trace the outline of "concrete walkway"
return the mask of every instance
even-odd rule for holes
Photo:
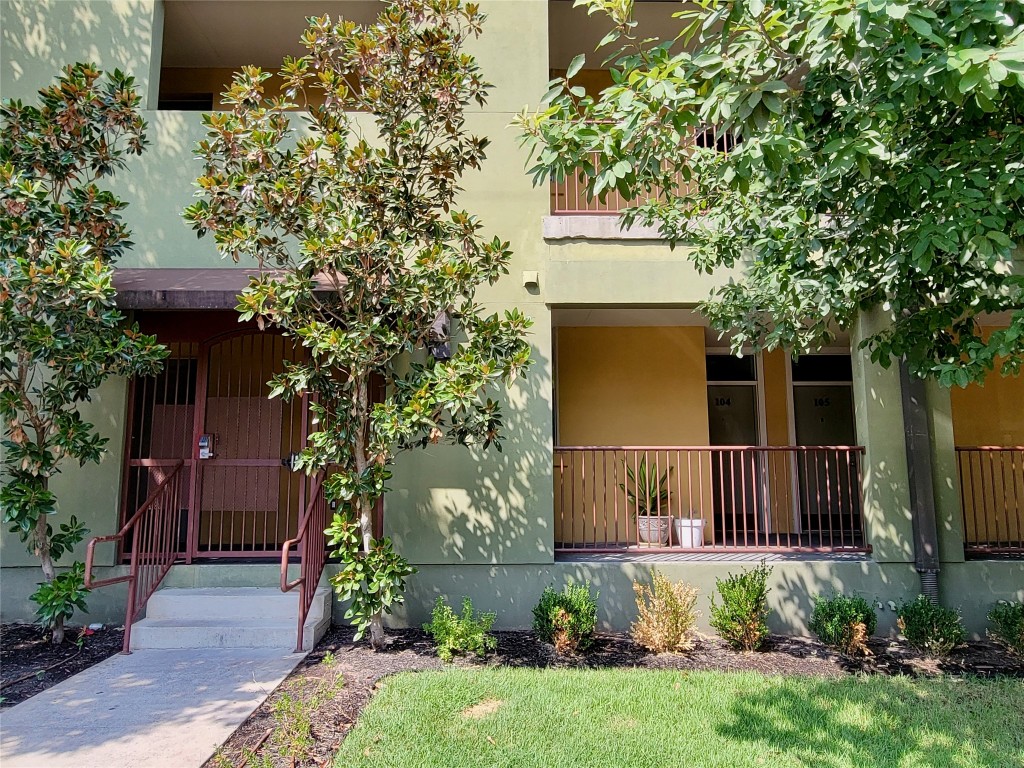
[[[138,650],[127,656],[118,654],[9,709],[0,712],[0,764],[5,768],[198,768],[263,701],[304,656],[276,650],[247,649]]]

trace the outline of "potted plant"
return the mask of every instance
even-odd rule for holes
[[[626,466],[627,484],[620,483],[619,488],[625,491],[628,503],[633,507],[633,513],[637,521],[639,542],[664,546],[668,542],[671,517],[660,512],[669,499],[669,489],[668,485],[671,468],[667,469],[659,478],[656,470],[649,469],[646,455],[636,467]]]

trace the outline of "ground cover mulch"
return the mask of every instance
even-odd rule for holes
[[[237,768],[256,764],[247,754],[254,750],[262,762],[258,765],[320,767],[330,766],[341,743],[384,677],[401,672],[444,668],[425,632],[416,629],[392,630],[394,642],[386,652],[374,653],[365,642],[352,643],[352,629],[335,626],[271,696],[248,718],[204,768]],[[752,671],[770,675],[805,675],[834,678],[856,673],[929,676],[942,675],[1010,676],[1024,678],[1024,660],[1016,659],[991,642],[973,642],[941,661],[926,658],[897,641],[877,637],[869,641],[870,656],[849,659],[808,638],[772,636],[762,651],[749,654],[735,653],[720,638],[700,636],[692,650],[685,654],[651,654],[621,634],[599,635],[593,648],[584,655],[565,657],[556,655],[553,648],[524,631],[499,631],[497,651],[484,660],[457,658],[452,665],[471,669],[486,666],[585,668],[622,667],[677,670]],[[290,757],[281,756],[280,724],[274,713],[283,697],[291,700],[317,698],[316,707],[306,707],[312,740],[304,756],[293,764]]]
[[[81,627],[66,628],[65,642],[55,647],[37,624],[0,624],[0,708],[15,705],[121,651],[123,642],[123,628],[103,628],[84,635]],[[77,642],[81,637],[81,646]]]

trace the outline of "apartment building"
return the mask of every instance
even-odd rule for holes
[[[515,251],[509,275],[479,296],[492,309],[518,307],[532,318],[533,369],[510,393],[503,453],[438,446],[402,456],[377,525],[418,569],[395,623],[421,623],[437,595],[471,596],[477,608],[497,611],[499,626],[525,626],[542,587],[587,579],[599,591],[602,623],[623,630],[635,615],[631,582],[657,568],[710,594],[717,578],[764,558],[772,564],[771,621],[775,630],[804,633],[814,595],[857,592],[880,604],[880,630],[892,632],[895,616],[888,606],[918,592],[900,372],[874,366],[857,342],[885,318],[867,314],[829,348],[794,360],[784,352],[736,357],[694,308],[733,273],[702,274],[650,229],[619,229],[621,199],[589,200],[575,180],[534,187],[510,122],[579,51],[592,51],[607,29],[568,0],[482,0],[489,19],[473,50],[493,88],[486,107],[472,110],[470,127],[493,140],[484,169],[466,178],[464,204]],[[77,514],[97,537],[112,534],[155,498],[174,534],[172,569],[159,583],[136,580],[136,600],[148,588],[278,587],[282,548],[317,501],[316,489],[289,467],[305,436],[301,407],[268,400],[266,382],[297,351],[285,338],[237,321],[234,296],[247,282],[247,266],[222,262],[209,239],[198,240],[181,217],[201,168],[190,152],[203,135],[199,113],[219,108],[219,93],[235,69],[250,63],[272,68],[287,54],[297,54],[305,16],[327,13],[369,22],[380,7],[374,0],[2,0],[2,96],[28,100],[67,63],[84,60],[134,73],[142,96],[151,144],[112,184],[125,201],[135,246],[118,266],[119,302],[173,351],[163,373],[154,378],[110,381],[96,393],[85,414],[111,442],[102,465],[66,469],[54,482],[62,515]],[[992,602],[1024,596],[1024,380],[992,376],[981,386],[951,392],[929,382],[926,395],[942,603],[960,608],[970,629],[979,633]],[[3,620],[27,619],[38,568],[14,535],[2,534]],[[129,536],[95,546],[94,572],[104,580],[144,571],[147,551]],[[90,598],[93,620],[122,621],[130,583],[125,581],[95,591]],[[672,27],[672,3],[637,2],[640,30],[661,33]],[[292,549],[295,570],[324,550],[314,531]],[[599,88],[609,77],[598,67],[583,71],[588,87]]]

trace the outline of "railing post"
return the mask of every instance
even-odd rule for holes
[[[131,630],[134,622],[136,609],[135,604],[137,589],[139,546],[138,525],[133,527],[132,538],[132,550],[129,570],[128,589],[123,647],[122,654],[131,654],[130,646]]]

